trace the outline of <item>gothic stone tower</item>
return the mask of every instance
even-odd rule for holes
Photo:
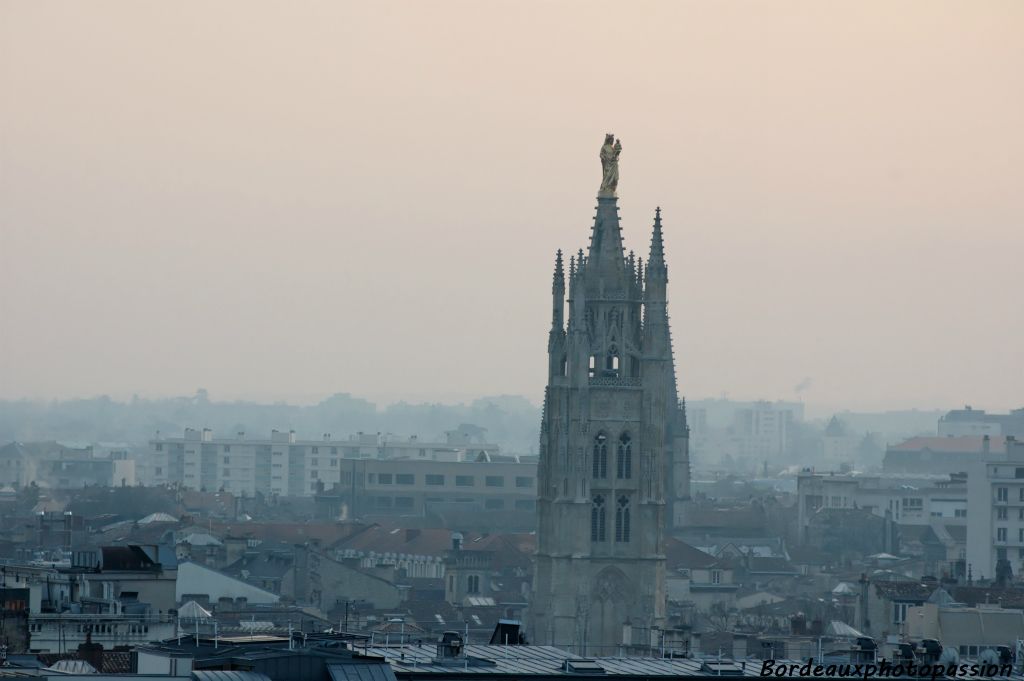
[[[530,607],[530,634],[532,643],[559,646],[584,655],[618,655],[625,645],[651,645],[650,630],[664,626],[666,605],[664,539],[676,505],[689,497],[688,431],[684,407],[678,402],[666,299],[667,269],[664,256],[660,208],[656,212],[648,262],[624,253],[616,196],[603,185],[588,250],[570,258],[568,269],[568,324],[565,319],[566,275],[561,251],[557,254],[553,285],[553,317],[549,340],[549,373],[541,425],[538,497],[539,522],[533,596]]]

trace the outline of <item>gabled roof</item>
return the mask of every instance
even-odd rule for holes
[[[221,546],[222,542],[215,537],[207,533],[191,533],[181,539],[179,543],[186,543],[192,546]]]
[[[178,617],[182,619],[199,620],[208,620],[212,617],[212,613],[201,606],[195,600],[190,600],[178,609]]]
[[[711,567],[717,562],[717,558],[678,539],[669,536],[665,543],[665,552],[668,570],[687,569],[698,569]]]
[[[846,435],[846,428],[842,421],[839,420],[837,416],[833,415],[826,427],[824,431],[824,436],[835,437],[842,437]]]
[[[167,513],[161,512],[157,512],[146,516],[138,521],[139,524],[161,523],[165,522],[170,523],[175,523],[179,522],[179,519]]]

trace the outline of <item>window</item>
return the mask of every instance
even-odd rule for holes
[[[614,344],[609,347],[605,360],[605,365],[604,376],[609,377],[618,377],[619,373],[619,365],[620,361],[617,347]]]
[[[711,583],[717,585],[721,583],[721,570],[711,570]]]
[[[311,453],[314,454],[318,454],[319,450],[319,448],[315,446],[311,448]]]
[[[162,451],[163,449],[163,444],[161,443],[157,443],[155,446],[155,450],[158,451]]]
[[[603,479],[607,478],[607,438],[606,434],[602,432],[595,437],[593,448],[593,459],[592,463],[593,471],[593,477],[596,479]]]
[[[624,495],[619,497],[616,508],[615,525],[615,542],[628,543],[630,540],[630,519],[629,498]]]
[[[474,486],[474,477],[467,475],[457,475],[455,479],[455,485],[459,487],[469,487]]]
[[[223,462],[225,465],[229,465],[230,463],[230,456],[224,456],[223,458]]]
[[[480,585],[480,579],[478,575],[471,575],[467,577],[467,593],[471,594],[475,594],[479,593]]]
[[[1024,487],[1020,487],[1018,491],[1019,491],[1019,499],[1020,501],[1024,501]]]
[[[515,483],[517,488],[528,488],[533,487],[533,478],[525,476],[517,476],[515,479]]]
[[[1020,543],[1024,543],[1024,528],[1018,530],[1019,534],[1018,541]]]
[[[515,501],[515,511],[534,511],[536,507],[536,502],[532,499],[520,499]]]
[[[225,452],[226,453],[231,451],[231,446],[229,445],[224,445],[223,448],[223,452]]]
[[[155,472],[156,475],[159,476],[163,475],[163,471],[162,467],[156,467]]]
[[[336,458],[331,458],[329,461],[329,465],[332,467],[337,467],[338,465],[338,459]]]
[[[313,458],[309,461],[312,467],[316,467],[319,465],[318,460],[317,458]]]
[[[1005,487],[998,487],[997,490],[997,501],[1004,502],[1008,501],[1008,489]]]
[[[997,542],[1007,542],[1007,528],[1003,527],[999,527],[1001,528],[997,528]]]
[[[504,478],[501,476],[486,476],[485,481],[485,485],[488,487],[504,487]]]
[[[415,478],[414,474],[395,474],[395,480],[396,484],[403,485],[411,485],[415,484]]]
[[[1008,509],[1005,507],[997,507],[997,520],[1007,520],[1008,513]]]
[[[905,622],[907,613],[908,605],[907,603],[894,603],[894,618],[893,620],[894,624],[901,624]]]
[[[392,501],[391,497],[381,496],[383,497],[376,497],[376,506],[379,508],[392,508]]]
[[[427,485],[438,486],[442,486],[445,484],[444,479],[444,475],[440,474],[427,474],[425,477],[425,481]]]
[[[330,450],[330,454],[336,456],[338,453],[338,448],[336,447],[331,447]]]
[[[588,375],[590,377],[595,377],[596,362],[596,358],[592,354],[589,358]]]
[[[604,503],[604,497],[601,495],[596,495],[593,499],[592,503],[591,518],[591,540],[594,542],[602,542],[606,541],[606,511]]]
[[[960,518],[965,518],[967,514],[966,509],[954,509],[954,516]],[[1024,520],[1024,509],[1021,509],[1021,517],[1020,519]]]
[[[1020,479],[1024,478],[1024,468],[1018,467],[1015,470],[1015,478]]]
[[[318,472],[314,470],[313,470],[311,471],[310,472],[310,478],[313,479],[318,479]]]
[[[389,485],[393,484],[393,474],[389,473],[380,473],[378,476],[378,483],[382,485]],[[345,475],[348,477],[348,474]]]
[[[489,510],[500,510],[504,509],[504,499],[485,499],[485,508]]]
[[[619,479],[631,479],[631,439],[629,433],[623,433],[619,439],[617,454],[617,462],[616,477]]]
[[[394,501],[394,507],[399,508],[408,509],[413,508],[414,504],[414,500],[410,497],[396,497]]]

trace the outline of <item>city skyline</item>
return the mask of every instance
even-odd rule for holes
[[[7,279],[0,296],[0,399],[190,394],[202,386],[215,398],[310,402],[339,391],[381,400],[449,400],[502,393],[542,399],[551,253],[576,246],[597,202],[599,141],[609,131],[622,139],[621,219],[627,247],[644,256],[655,206],[662,206],[680,395],[800,400],[810,405],[867,410],[980,406],[996,412],[1020,407],[1016,260],[1024,245],[1018,182],[1024,153],[1024,95],[1013,85],[1024,51],[1018,39],[1024,8],[1013,3],[910,3],[903,14],[881,5],[792,5],[789,12],[739,5],[552,5],[542,14],[506,3],[485,11],[469,3],[314,6],[304,10],[221,4],[201,19],[173,8],[107,1],[84,8],[12,3],[0,8],[0,86],[13,97],[0,132],[0,264]],[[536,37],[537,51],[516,50],[525,34]]]

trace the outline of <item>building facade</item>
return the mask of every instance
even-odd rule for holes
[[[667,278],[660,209],[656,213],[648,263],[624,251],[615,192],[601,191],[588,253],[571,256],[568,269],[568,320],[565,313],[566,277],[561,251],[557,256],[553,281],[553,316],[549,339],[549,372],[543,408],[538,476],[538,537],[529,636],[533,644],[562,646],[580,654],[619,655],[640,633],[664,628],[666,611],[665,532],[689,495],[688,431],[684,408],[677,397],[666,293]]]
[[[158,437],[149,442],[148,485],[178,484],[186,488],[210,491],[223,490],[240,496],[267,495],[290,496],[311,496],[339,485],[365,498],[365,508],[374,508],[390,489],[411,490],[419,484],[435,494],[446,485],[428,485],[428,478],[436,483],[438,475],[451,477],[452,497],[455,491],[455,467],[463,466],[459,473],[473,475],[465,467],[509,462],[520,469],[518,475],[533,477],[533,464],[519,464],[516,457],[500,456],[497,445],[475,442],[458,431],[450,431],[444,443],[421,441],[416,438],[400,439],[393,436],[357,434],[346,440],[333,440],[327,433],[319,440],[299,440],[294,432],[272,431],[270,438],[248,439],[243,432],[232,438],[216,438],[210,429],[197,430],[188,428],[181,438]],[[437,494],[415,495],[396,494],[392,500],[403,512],[422,511],[425,497],[435,498]],[[397,474],[404,482],[389,486],[386,480],[393,479]],[[533,499],[532,483],[530,489],[522,495]],[[393,508],[384,502],[380,502],[381,508]],[[482,469],[480,487],[485,486]],[[408,496],[415,500],[408,505]]]
[[[967,488],[970,511],[967,517],[967,566],[974,580],[1009,579],[1024,572],[1024,441],[1018,441],[1014,436],[1006,436],[1004,452],[992,452],[984,460],[976,462],[967,473]]]
[[[996,414],[988,413],[982,409],[975,409],[968,405],[962,409],[952,410],[940,418],[938,424],[938,435],[943,437],[948,436],[980,436],[987,435],[991,437],[1012,435],[1024,439],[1024,408],[1013,410],[1006,414]]]

